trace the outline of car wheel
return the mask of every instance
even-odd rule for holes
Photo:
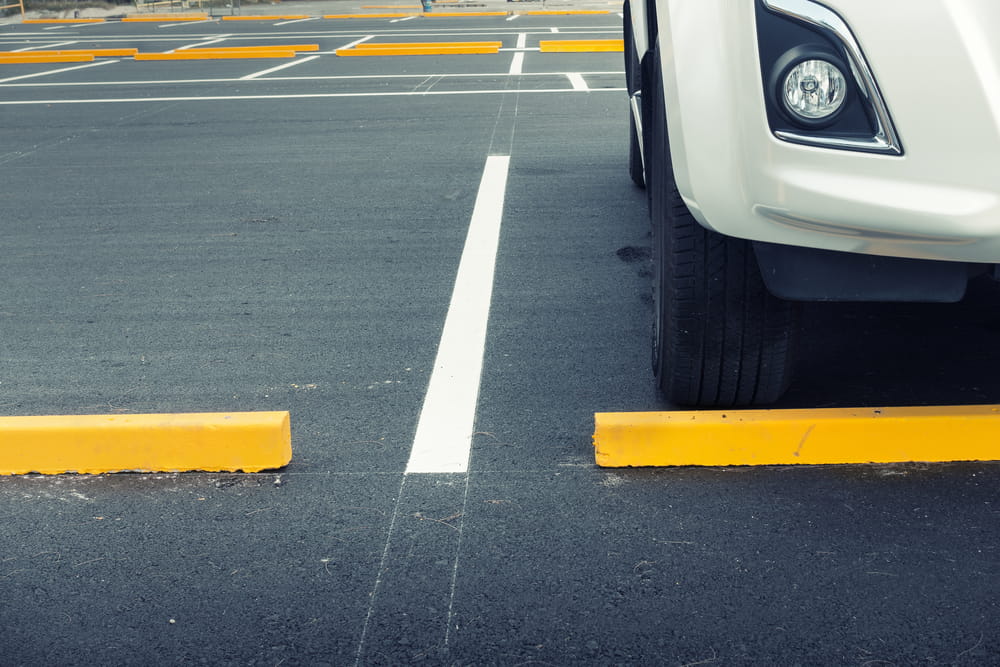
[[[626,78],[627,90],[630,97],[640,89],[640,78],[639,63],[635,48],[632,29],[630,3],[626,2],[623,9],[624,63]],[[629,104],[629,151],[628,155],[629,175],[633,182],[640,187],[645,187],[645,180],[642,156],[639,143],[640,139],[633,114],[631,104]]]
[[[798,304],[777,299],[765,289],[751,243],[707,230],[694,219],[677,190],[671,161],[658,46],[646,90],[653,96],[647,171],[651,213],[654,305],[653,364],[659,387],[671,404],[701,407],[730,407],[768,404],[778,399],[790,381],[793,362],[793,340],[798,327]]]

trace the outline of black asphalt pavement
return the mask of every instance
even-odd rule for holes
[[[151,52],[208,42],[226,46],[318,43],[320,51],[288,60],[137,62],[124,58],[97,65],[0,65],[0,194],[4,255],[0,268],[0,413],[19,415],[289,410],[292,420],[294,460],[283,470],[254,474],[186,473],[0,477],[0,664],[5,665],[751,665],[990,665],[999,663],[1000,467],[994,464],[602,470],[593,466],[593,412],[664,409],[650,373],[649,239],[645,196],[627,177],[627,114],[620,53],[541,54],[539,39],[619,37],[619,15],[439,19],[204,23],[171,27],[113,22],[48,31],[37,25],[0,25],[0,49],[129,45]],[[955,306],[813,305],[806,307],[800,375],[780,407],[1000,403],[1000,289],[979,283]],[[404,474],[485,164],[491,154],[511,156],[469,472],[447,474]],[[337,58],[332,51],[365,37],[373,41],[503,41],[497,55]],[[517,53],[524,53],[521,74],[510,73]]]

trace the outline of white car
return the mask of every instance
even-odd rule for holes
[[[900,301],[949,302],[961,300],[970,277],[987,274],[997,277],[1000,260],[1000,0],[626,0],[624,24],[626,76],[631,103],[630,174],[649,191],[654,271],[654,370],[666,398],[674,404],[708,407],[767,404],[777,399],[790,383],[799,301]]]

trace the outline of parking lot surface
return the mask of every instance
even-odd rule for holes
[[[998,659],[998,466],[991,464],[604,470],[594,467],[590,438],[594,411],[664,409],[649,374],[649,240],[645,198],[627,175],[627,111],[620,53],[541,53],[541,39],[620,40],[620,17],[609,15],[227,21],[0,26],[0,50],[133,47],[149,53],[190,48],[317,44],[292,58],[147,61],[105,56],[89,63],[0,65],[0,187],[4,224],[0,405],[7,415],[289,410],[295,457],[285,470],[255,474],[194,473],[0,478],[0,638],[4,664],[504,665],[527,664],[995,664]],[[779,407],[992,403],[999,398],[996,287],[981,283],[963,303],[944,306],[807,306],[800,376]],[[481,346],[462,328],[458,347],[475,367],[470,415],[447,403],[444,421],[475,420],[464,471],[407,472],[448,320],[471,302],[486,325]],[[334,51],[361,43],[497,41],[496,54],[338,57]],[[491,208],[499,215],[495,249],[477,255],[466,240]],[[454,301],[463,263],[486,270],[488,288]]]

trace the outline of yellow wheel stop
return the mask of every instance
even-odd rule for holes
[[[881,463],[1000,460],[1000,406],[996,405],[964,406],[757,410],[596,413],[593,439],[597,465],[605,467],[656,466],[708,466]]]
[[[127,471],[147,472],[212,471],[238,471],[251,472],[282,467],[292,459],[289,412],[234,412],[217,413],[0,417],[0,475],[33,473],[56,474],[71,472],[86,474]]]

